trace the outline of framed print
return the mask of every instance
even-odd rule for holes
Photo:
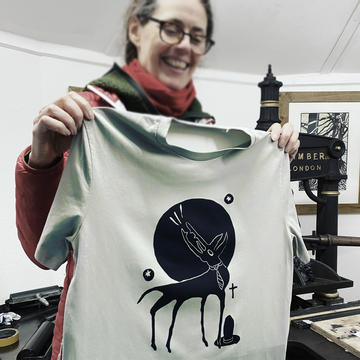
[[[345,144],[345,152],[340,161],[340,172],[347,175],[348,179],[339,181],[339,213],[360,213],[360,92],[282,92],[280,95],[279,115],[282,123],[291,122],[295,129],[302,133],[326,136],[336,138],[342,140]],[[294,191],[297,209],[299,214],[316,214],[316,205],[313,201],[309,199],[304,190],[301,183],[297,182],[293,182],[292,187]],[[317,181],[315,180],[310,182],[312,191],[316,194],[317,186]]]
[[[73,86],[68,86],[68,92],[72,91],[76,92],[80,92],[83,91],[84,88],[83,87]]]

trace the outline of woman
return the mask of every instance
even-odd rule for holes
[[[168,115],[191,121],[213,123],[211,116],[203,112],[200,103],[195,97],[195,91],[192,81],[192,75],[202,57],[212,46],[213,19],[209,0],[133,0],[126,15],[127,33],[126,56],[126,65],[121,69],[116,65],[101,78],[89,84],[86,91],[80,94],[72,92],[44,107],[34,121],[32,145],[21,154],[18,159],[16,173],[17,226],[20,240],[25,251],[31,260],[41,267],[34,258],[34,253],[56,191],[66,160],[71,140],[81,126],[84,118],[91,120],[95,117],[91,107],[100,106],[122,106],[131,111]],[[55,327],[52,360],[57,359],[61,340],[65,298],[73,274],[74,264],[73,259],[70,255],[67,263],[66,276]],[[282,128],[277,124],[270,128],[272,141],[277,141],[293,159],[299,146],[298,135],[288,124]]]

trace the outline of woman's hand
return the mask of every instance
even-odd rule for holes
[[[274,123],[268,130],[271,134],[272,141],[277,141],[279,147],[284,148],[284,151],[288,153],[291,161],[294,159],[298,151],[300,144],[299,138],[299,133],[293,129],[293,127],[290,123],[286,123],[283,127],[278,123]]]
[[[76,134],[78,130],[82,125],[84,117],[90,120],[94,119],[94,114],[90,104],[80,95],[74,92],[70,92],[57,100],[41,109],[38,115],[33,122],[33,132],[31,152],[29,156],[29,165],[35,168],[45,168],[49,166],[67,150],[68,150],[71,144],[72,136]]]

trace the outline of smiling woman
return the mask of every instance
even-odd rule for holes
[[[125,27],[124,31],[127,36],[127,40],[125,48],[125,57],[126,63],[130,63],[133,59],[137,57],[137,50],[135,45],[129,40],[128,31],[128,24],[130,20],[134,16],[138,18],[141,25],[145,25],[148,21],[154,14],[157,7],[158,2],[155,0],[139,0],[137,1],[133,1],[128,8],[124,20]],[[206,36],[208,39],[212,38],[214,26],[212,9],[210,5],[210,0],[200,0],[200,1],[204,8],[206,13],[207,21]]]
[[[129,39],[136,47],[140,64],[150,73],[166,85],[175,90],[180,90],[186,87],[189,83],[193,73],[201,58],[202,54],[196,53],[189,37],[183,37],[182,41],[174,44],[170,44],[166,42],[159,36],[161,25],[156,22],[152,21],[150,17],[144,17],[147,22],[141,26],[139,17],[131,17],[129,24]],[[173,30],[167,25],[168,31],[161,32],[169,35],[170,32],[179,29],[199,36],[203,36],[205,42],[207,31],[207,15],[204,7],[200,1],[188,0],[175,0],[170,2],[166,0],[158,0],[158,6],[151,16],[161,21],[165,21],[169,24],[173,24]]]
[[[34,254],[58,186],[67,158],[72,139],[82,126],[84,118],[94,120],[94,113],[92,107],[105,106],[125,109],[130,112],[165,115],[196,123],[213,124],[214,120],[212,116],[202,111],[201,105],[197,98],[192,80],[192,76],[201,58],[212,47],[213,18],[209,0],[132,0],[126,14],[126,30],[127,42],[125,50],[126,65],[122,68],[116,64],[102,77],[89,83],[81,94],[71,92],[42,108],[33,123],[32,144],[21,153],[18,159],[16,169],[16,210],[19,239],[27,255],[34,263],[43,268],[35,259]],[[74,270],[74,260],[71,253],[67,260],[66,276],[54,332],[52,360],[57,359],[60,349],[65,301]],[[297,134],[287,124],[285,129],[275,128],[271,136],[292,155],[296,153],[298,146]]]

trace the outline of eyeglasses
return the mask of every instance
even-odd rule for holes
[[[173,45],[179,44],[183,39],[185,35],[190,36],[190,42],[192,50],[198,55],[202,55],[206,54],[215,43],[213,40],[203,35],[199,34],[195,31],[191,32],[185,32],[182,27],[178,24],[170,21],[164,21],[151,17],[149,17],[146,19],[156,22],[160,24],[160,31],[159,33],[161,40],[168,44]]]

